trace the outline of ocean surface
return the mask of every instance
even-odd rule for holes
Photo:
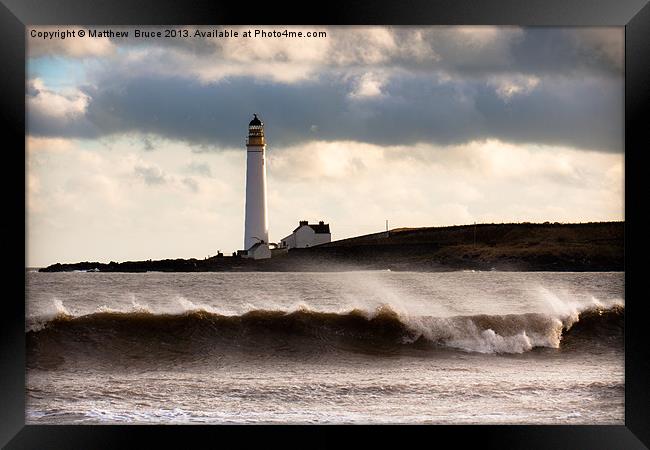
[[[27,272],[27,360],[26,423],[31,424],[106,424],[347,423],[506,424],[624,424],[624,273],[488,272],[415,273],[385,271],[322,273],[44,273]]]

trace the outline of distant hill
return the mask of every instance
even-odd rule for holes
[[[120,272],[169,271],[193,272],[198,271],[327,271],[350,270],[404,270],[427,271],[472,270],[538,271],[624,271],[624,222],[604,222],[565,224],[547,222],[542,224],[525,223],[513,224],[481,224],[443,227],[403,228],[340,240],[310,248],[274,251],[271,259],[257,261],[230,256],[213,257],[208,259],[182,259],[155,261],[140,261],[104,264],[95,262],[53,265],[41,270],[48,272],[81,270]]]
[[[308,254],[314,254],[334,260],[362,262],[366,264],[385,265],[394,270],[446,270],[468,269],[487,270],[561,270],[590,271],[623,270],[624,256],[624,222],[600,222],[596,223],[568,224],[551,223],[488,224],[419,228],[403,228],[337,241],[310,249],[306,249]]]

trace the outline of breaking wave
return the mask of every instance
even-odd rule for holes
[[[28,365],[33,366],[56,366],[68,360],[101,359],[117,364],[156,359],[166,363],[181,359],[203,359],[235,352],[274,354],[283,353],[317,355],[329,351],[394,352],[409,348],[428,351],[444,349],[493,354],[506,353],[524,353],[538,347],[568,349],[608,345],[622,346],[624,307],[618,304],[610,307],[594,306],[562,316],[537,313],[498,315],[476,315],[447,317],[409,316],[397,313],[388,304],[371,311],[356,309],[341,313],[313,311],[304,306],[296,310],[253,310],[240,315],[225,315],[203,309],[193,309],[177,314],[157,314],[143,308],[128,312],[115,311],[103,308],[93,314],[73,316],[60,304],[53,316],[46,319],[32,320],[28,323]]]

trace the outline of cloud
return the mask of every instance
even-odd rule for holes
[[[58,120],[72,120],[84,114],[88,103],[88,97],[81,91],[75,90],[66,94],[58,93],[46,88],[42,80],[38,79],[28,80],[27,86],[28,104],[28,108],[32,108],[45,116],[48,116]]]
[[[149,137],[144,137],[143,140],[143,147],[145,151],[151,151],[155,150],[155,147]]]
[[[28,153],[37,152],[64,152],[69,151],[72,147],[72,142],[69,140],[61,138],[47,138],[31,136],[27,136],[26,148]]]
[[[563,145],[608,151],[621,151],[623,142],[623,87],[618,80],[598,78],[576,80],[564,78],[536,78],[517,75],[472,82],[464,80],[436,80],[420,75],[406,75],[386,81],[377,96],[377,83],[362,89],[364,101],[349,97],[348,92],[359,92],[358,80],[333,77],[318,83],[283,84],[261,83],[249,78],[237,78],[226,83],[206,84],[184,78],[113,78],[105,80],[101,85],[84,89],[87,102],[84,115],[63,120],[49,116],[36,105],[28,108],[28,131],[35,135],[71,137],[94,137],[137,132],[219,148],[242,146],[251,112],[260,112],[267,126],[268,140],[271,146],[286,146],[310,140],[352,140],[384,145],[413,144],[421,141],[446,145],[490,138],[508,141]]]
[[[521,68],[519,72],[541,75],[551,73],[567,76],[603,76],[621,78],[624,58],[624,37],[623,28],[578,28],[574,29],[533,27],[527,29],[518,44],[512,47],[511,53],[517,67]]]
[[[324,31],[328,36],[320,38],[189,38],[181,39],[157,38],[144,41],[137,39],[78,39],[46,41],[29,37],[28,51],[31,58],[46,54],[83,57],[85,53],[71,52],[69,48],[78,45],[94,45],[99,48],[89,53],[110,59],[113,70],[132,74],[137,77],[161,74],[192,77],[206,83],[242,76],[254,77],[263,81],[293,83],[318,79],[322,73],[340,70],[365,72],[375,70],[401,69],[424,72],[445,72],[466,76],[479,76],[487,74],[519,73],[538,75],[542,72],[557,74],[596,73],[604,75],[620,75],[623,59],[623,28],[534,28],[479,26],[383,27],[370,26],[352,27],[284,27],[262,26],[265,31],[284,30],[307,32]],[[252,27],[228,27],[242,34]],[[196,27],[185,27],[191,35]],[[215,28],[198,27],[205,32]]]
[[[314,141],[268,152],[268,179],[270,238],[275,241],[287,235],[301,218],[329,221],[336,239],[382,230],[387,218],[392,226],[436,226],[476,222],[620,220],[623,216],[623,155],[552,146],[525,145],[489,140],[450,146],[420,144],[413,146],[383,146],[351,141]],[[160,140],[156,152],[141,152],[142,140],[129,135],[101,144],[91,140],[50,141],[28,137],[28,251],[30,264],[39,265],[60,261],[152,259],[172,257],[202,257],[219,249],[228,253],[241,246],[244,219],[245,149],[200,154],[202,159],[189,159],[191,147],[180,141]],[[198,167],[210,166],[212,177],[188,174],[188,166]],[[65,151],[47,151],[56,141]]]
[[[444,145],[490,138],[512,141],[575,146],[579,148],[618,151],[622,150],[622,29],[549,29],[481,26],[477,27],[316,27],[328,32],[326,38],[297,39],[239,38],[124,40],[110,41],[121,50],[88,67],[84,83],[65,92],[51,88],[41,80],[33,80],[28,89],[28,129],[31,135],[54,137],[100,137],[133,132],[186,141],[194,145],[221,148],[242,145],[246,122],[252,111],[260,112],[267,122],[271,145],[285,146],[309,140],[353,140],[385,145],[432,142]],[[303,26],[289,29],[307,31]]]
[[[565,147],[537,145],[522,145],[494,140],[479,140],[457,145],[443,146],[428,144],[420,144],[413,146],[383,146],[351,141],[313,141],[306,144],[284,148],[269,155],[270,175],[275,177],[303,182],[357,180],[367,177],[370,183],[380,172],[390,176],[414,173],[414,166],[433,176],[444,175],[462,180],[500,180],[510,183],[525,183],[529,180],[547,180],[568,185],[585,185],[590,177],[599,177],[594,167],[613,171],[608,173],[621,179],[622,173],[616,171],[622,156],[596,152],[585,152]],[[468,192],[470,198],[476,199],[477,191]]]
[[[505,101],[509,101],[514,96],[528,94],[539,84],[540,80],[539,78],[532,76],[513,75],[515,76],[497,76],[493,77],[488,80],[488,85],[494,86],[497,95]]]
[[[578,28],[573,35],[574,42],[579,52],[586,60],[610,68],[617,73],[623,69],[624,55],[624,36],[622,29],[610,28]]]
[[[193,178],[189,177],[186,177],[181,180],[184,185],[193,192],[198,192],[199,186],[198,188],[198,183]]]
[[[275,152],[269,152],[269,166],[273,176],[277,176],[287,179],[315,182],[336,179],[352,179],[358,175],[366,169],[366,165],[383,157],[381,147],[374,145],[351,141],[338,141],[334,142],[320,141],[312,141],[307,143],[281,149]]]
[[[359,77],[355,87],[355,90],[348,95],[352,98],[365,98],[378,97],[382,96],[382,87],[385,83],[387,81],[377,74],[376,73],[368,72]]]
[[[60,92],[49,89],[40,78],[27,80],[26,103],[28,127],[32,136],[55,137],[97,137],[101,132],[86,116],[88,106],[91,98],[82,91],[75,88]]]
[[[153,186],[154,185],[161,185],[167,183],[168,179],[164,172],[158,167],[154,165],[137,164],[134,168],[134,172],[137,176],[141,177],[145,184]]]
[[[30,57],[51,56],[66,56],[76,58],[101,57],[113,55],[116,51],[116,45],[108,38],[93,38],[85,37],[81,38],[75,35],[75,37],[66,37],[62,40],[59,36],[52,39],[42,37],[44,33],[56,33],[57,31],[66,30],[66,27],[42,27],[29,28],[27,35],[27,50]],[[32,30],[36,30],[40,35],[32,36]],[[76,30],[79,28],[70,28]]]
[[[285,231],[297,220],[305,216],[313,220],[324,218],[330,222],[336,238],[379,231],[387,218],[393,226],[438,226],[476,222],[613,220],[622,217],[622,175],[619,170],[623,155],[551,146],[524,145],[488,140],[450,146],[419,144],[415,146],[381,146],[355,142],[314,142],[281,150],[269,157],[270,210],[272,237],[278,228]]]
[[[213,177],[212,172],[210,167],[206,162],[202,162],[193,161],[186,166],[186,170],[191,173],[206,177]]]
[[[243,185],[245,156],[242,152],[225,152],[202,155],[203,162],[220,169],[217,177],[204,184],[187,176],[183,169],[188,162],[189,148],[179,143],[160,141],[156,152],[144,153],[137,146],[143,142],[130,136],[117,138],[107,142],[81,139],[56,142],[66,150],[50,150],[52,141],[31,137],[27,138],[28,154],[27,160],[28,238],[28,258],[31,264],[39,266],[60,261],[97,260],[101,261],[174,257],[202,257],[220,247],[228,248],[238,241],[243,219]],[[146,183],[143,174],[167,180],[153,187]],[[142,174],[136,176],[136,166]]]

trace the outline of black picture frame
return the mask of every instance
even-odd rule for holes
[[[180,445],[184,448],[196,446],[197,438],[209,446],[225,445],[227,438],[236,437],[240,446],[255,437],[286,445],[289,439],[299,445],[337,446],[351,434],[362,434],[366,446],[384,442],[389,433],[401,441],[407,439],[435,445],[448,440],[456,447],[473,441],[482,448],[597,449],[633,449],[650,447],[650,351],[647,345],[643,261],[645,236],[641,209],[646,190],[641,187],[644,149],[650,142],[650,127],[645,119],[650,109],[650,7],[647,0],[471,0],[350,1],[338,4],[298,4],[284,9],[275,2],[238,2],[150,0],[135,3],[127,0],[0,0],[0,63],[5,169],[2,179],[2,192],[5,206],[1,223],[5,251],[1,258],[3,287],[0,364],[2,368],[2,394],[0,398],[0,443],[7,448],[120,448],[136,446]],[[252,427],[229,426],[65,426],[25,425],[25,232],[26,226],[25,197],[25,30],[28,25],[84,25],[247,24],[251,23],[348,25],[379,24],[411,25],[625,26],[625,286],[626,308],[625,331],[625,426],[481,426],[353,427],[261,426]]]

